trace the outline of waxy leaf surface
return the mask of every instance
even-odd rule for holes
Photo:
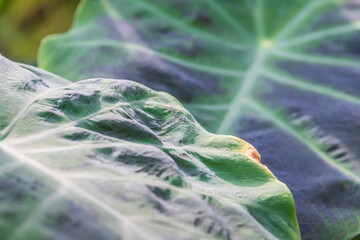
[[[0,66],[0,239],[16,240],[67,239],[105,240],[112,239],[295,239],[300,239],[293,198],[288,188],[276,178],[260,161],[259,154],[251,145],[236,137],[212,134],[203,129],[175,98],[165,93],[157,92],[132,81],[107,79],[90,79],[73,83],[34,67],[18,65],[2,57]]]

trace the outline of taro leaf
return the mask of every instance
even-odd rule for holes
[[[295,197],[300,228],[304,239],[347,239],[360,233],[360,147],[360,76],[359,49],[360,7],[359,1],[299,0],[237,0],[135,0],[103,0],[99,1],[83,1],[78,10],[75,23],[69,33],[47,38],[39,56],[40,66],[75,81],[85,78],[99,76],[105,77],[128,78],[147,85],[157,90],[167,91],[179,98],[205,128],[213,132],[238,135],[253,143],[262,153],[264,161],[275,174],[288,185]]]
[[[251,145],[235,137],[212,134],[203,129],[176,99],[165,93],[156,92],[137,83],[125,80],[91,79],[73,83],[33,67],[20,66],[4,58],[0,62],[0,239],[24,239],[28,240],[51,239],[224,239],[300,239],[293,198],[287,187],[276,179],[272,173],[260,162],[260,156]]]

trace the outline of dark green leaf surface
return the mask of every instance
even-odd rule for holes
[[[34,67],[18,65],[2,57],[0,66],[0,239],[16,240],[69,239],[103,240],[112,239],[293,239],[300,239],[293,198],[287,187],[276,179],[268,169],[260,163],[257,151],[249,144],[235,137],[212,134],[203,129],[175,98],[165,93],[156,92],[137,83],[125,80],[91,79],[73,83]]]
[[[275,174],[288,185],[294,194],[301,231],[304,239],[348,239],[360,233],[360,97],[360,73],[359,52],[360,5],[358,1],[300,0],[238,0],[170,0],[135,0],[101,0],[95,1],[83,1],[78,10],[75,23],[68,33],[47,38],[39,55],[39,66],[75,81],[90,77],[111,77],[132,79],[158,90],[166,91],[179,98],[205,128],[212,132],[232,134],[242,137],[254,144],[260,150],[264,161]]]

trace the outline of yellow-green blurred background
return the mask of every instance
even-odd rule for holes
[[[12,60],[30,64],[36,64],[36,56],[39,45],[42,38],[52,33],[58,33],[67,31],[72,23],[74,13],[79,1],[80,0],[0,0],[0,53],[8,58]]]

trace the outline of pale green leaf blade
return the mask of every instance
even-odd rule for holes
[[[132,81],[96,78],[72,83],[39,69],[25,65],[21,66],[3,58],[0,63],[0,204],[0,239],[20,240],[63,239],[87,239],[91,240],[124,239],[292,239],[300,239],[293,198],[287,187],[276,179],[272,173],[261,163],[258,153],[251,145],[236,137],[212,134],[203,129],[175,98],[167,94],[155,91]]]

